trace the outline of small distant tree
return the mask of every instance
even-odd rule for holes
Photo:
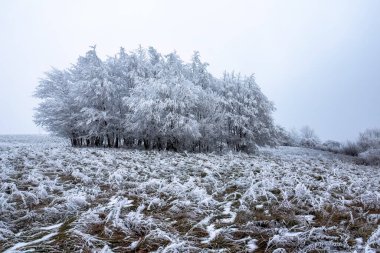
[[[290,146],[300,146],[300,143],[301,139],[299,131],[295,128],[292,128],[288,133],[289,138],[290,142]]]
[[[342,146],[341,151],[342,153],[346,155],[353,156],[358,156],[360,152],[359,146],[354,142],[348,141]]]
[[[308,126],[305,126],[300,129],[300,135],[301,133],[300,140],[300,145],[305,147],[314,148],[321,143],[318,137],[315,133],[313,129]]]
[[[369,129],[365,130],[362,134],[361,132],[359,136],[358,144],[363,151],[365,151],[369,149],[380,149],[380,129],[378,128],[376,129]]]
[[[368,129],[366,130],[362,133],[360,133],[359,138],[357,144],[358,149],[360,150],[359,157],[361,158],[367,163],[371,165],[380,165],[380,128],[375,128],[373,129]]]

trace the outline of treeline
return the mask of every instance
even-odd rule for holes
[[[274,145],[276,130],[272,119],[273,105],[261,91],[253,76],[242,76],[232,73],[225,73],[221,79],[213,77],[207,70],[208,64],[201,61],[199,53],[195,51],[189,63],[184,63],[175,52],[163,56],[151,47],[147,50],[140,47],[136,50],[128,53],[122,48],[118,54],[103,61],[97,55],[94,46],[84,56],[80,56],[76,64],[65,70],[51,69],[39,83],[35,95],[42,100],[35,115],[35,122],[55,134],[69,138],[73,146],[142,147],[146,149],[199,151],[199,152],[229,149],[248,152],[253,151],[257,145]]]
[[[355,161],[361,164],[374,165],[380,165],[380,128],[367,129],[363,132],[360,133],[356,141],[349,141],[342,143],[333,140],[329,140],[322,142],[315,133],[313,129],[308,126],[305,126],[298,131],[295,129],[288,131],[281,127],[276,128],[277,143],[280,145],[299,147],[304,147],[318,150],[327,151],[337,154],[343,154],[359,158]]]

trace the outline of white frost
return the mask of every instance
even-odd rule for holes
[[[50,239],[58,234],[59,233],[56,232],[46,235],[39,239],[33,241],[27,242],[20,242],[16,244],[12,247],[4,251],[3,253],[10,253],[14,252],[14,251],[27,246],[39,243],[46,241]]]

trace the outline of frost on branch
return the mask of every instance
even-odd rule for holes
[[[147,149],[172,150],[177,151],[184,150],[201,152],[208,151],[221,151],[226,149],[249,152],[256,150],[257,145],[273,145],[276,132],[272,119],[273,105],[261,91],[253,76],[244,77],[234,73],[225,73],[221,79],[213,77],[207,70],[208,64],[201,61],[199,53],[195,52],[190,63],[184,63],[175,52],[163,56],[152,47],[147,50],[140,48],[127,54],[123,48],[115,57],[110,57],[104,61],[98,57],[94,47],[83,56],[73,66],[64,70],[53,69],[47,72],[37,88],[35,96],[42,100],[35,115],[35,122],[53,133],[70,139],[73,146],[143,147]]]

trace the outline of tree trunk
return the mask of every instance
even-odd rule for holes
[[[116,136],[115,143],[114,142],[114,147],[117,148],[119,147],[119,140],[118,136]]]
[[[111,140],[109,136],[110,135],[107,135],[107,139],[108,143],[107,142],[109,148],[110,146],[111,148]]]
[[[144,146],[145,150],[148,150],[150,146],[149,141],[150,140],[144,139]]]

